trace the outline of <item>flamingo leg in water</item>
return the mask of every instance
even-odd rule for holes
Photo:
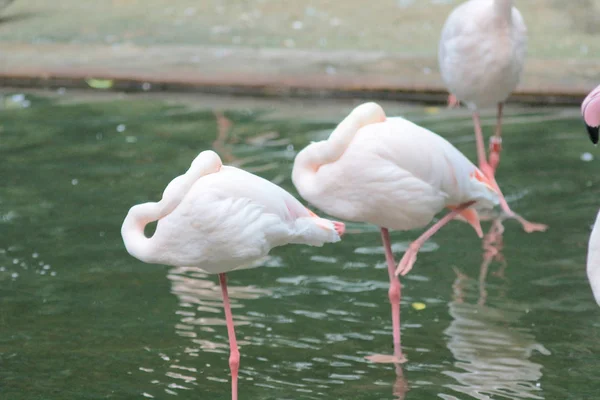
[[[422,234],[419,238],[412,242],[402,258],[395,272],[396,275],[400,274],[404,276],[411,270],[416,258],[418,252],[424,243],[440,229],[463,211],[475,203],[475,201],[470,201],[460,205],[446,215]]]
[[[400,308],[401,288],[401,284],[398,278],[395,274],[396,265],[392,251],[390,241],[389,232],[387,228],[381,228],[381,234],[384,247],[390,282],[390,285],[388,293],[392,311],[394,357],[402,358],[401,345],[400,318]]]
[[[238,398],[237,394],[238,382],[238,375],[240,360],[240,355],[236,339],[233,318],[228,295],[226,277],[225,273],[221,273],[219,276],[223,299],[227,327],[230,346],[230,354],[229,363],[231,372],[232,384],[232,400],[237,400]]]
[[[392,312],[393,338],[394,353],[392,357],[385,355],[374,355],[366,358],[373,362],[386,363],[402,363],[407,360],[402,353],[401,348],[400,317],[401,284],[395,273],[396,265],[391,247],[389,232],[387,228],[381,228],[381,235],[389,274],[390,284],[388,294]]]
[[[500,205],[505,214],[510,218],[513,218],[520,222],[524,230],[528,233],[540,231],[544,231],[548,228],[547,225],[530,222],[511,210],[502,193],[495,179],[495,169],[486,159],[486,155],[479,114],[476,112],[473,113],[473,119],[475,130],[476,142],[479,168],[492,183],[499,195]],[[499,104],[498,126],[497,124],[495,139],[501,141],[500,137],[501,131],[499,127],[501,123],[502,108]],[[497,152],[491,151],[490,155],[491,161],[496,160],[495,165],[497,166],[499,162],[499,157],[500,149]]]

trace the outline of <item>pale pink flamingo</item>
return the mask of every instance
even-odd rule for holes
[[[328,140],[312,143],[298,153],[294,163],[292,179],[301,196],[328,214],[346,220],[371,223],[380,227],[390,280],[389,299],[392,309],[394,356],[375,356],[370,359],[377,361],[402,362],[404,358],[401,351],[399,302],[401,286],[397,276],[410,270],[423,243],[444,225],[458,215],[467,220],[481,237],[482,233],[476,208],[492,208],[498,199],[496,191],[485,176],[461,153],[443,138],[400,117],[387,118],[382,108],[374,103],[365,103],[355,108],[333,131]],[[444,207],[453,210],[412,243],[404,255],[397,269],[391,249],[388,229],[405,230],[425,227]]]
[[[593,143],[597,145],[599,138],[600,116],[600,86],[598,86],[587,95],[582,104],[581,109],[582,115],[590,138]]]
[[[512,211],[501,192],[495,179],[495,172],[500,160],[501,145],[502,141],[501,132],[503,104],[518,84],[524,64],[527,48],[527,31],[523,18],[511,0],[470,0],[461,4],[453,10],[447,19],[443,28],[439,45],[438,59],[441,75],[451,95],[448,100],[449,106],[454,107],[463,101],[471,111],[474,124],[479,167],[497,189],[500,194],[500,204],[507,216],[518,220],[526,232],[546,231],[547,225],[532,223]],[[497,121],[495,133],[490,140],[490,153],[488,162],[480,123],[479,110],[497,106]]]
[[[597,304],[600,305],[600,213],[599,211],[590,237],[588,246],[587,265],[587,275]],[[582,104],[581,109],[582,114],[590,139],[594,144],[598,144],[600,121],[600,86],[598,86],[587,95]]]
[[[131,207],[123,223],[121,233],[128,252],[143,262],[181,267],[195,267],[212,274],[218,274],[221,287],[230,346],[230,365],[232,380],[232,399],[237,400],[237,389],[239,362],[240,357],[235,335],[233,319],[227,291],[226,272],[238,269],[256,267],[272,248],[292,243],[316,246],[339,241],[345,225],[318,217],[287,192],[274,184],[257,176],[230,166],[223,166],[220,157],[213,151],[204,151],[197,156],[186,173],[173,179],[166,188],[160,201],[141,204]],[[144,235],[145,225],[158,220],[155,232],[150,239]]]

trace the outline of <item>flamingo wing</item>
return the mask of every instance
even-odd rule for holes
[[[196,181],[177,208],[159,221],[153,240],[160,249],[157,253],[161,254],[161,262],[169,265],[198,267],[210,273],[219,273],[250,266],[266,256],[272,248],[290,243],[302,243],[319,246],[326,242],[338,242],[340,236],[332,222],[317,217],[304,207],[289,193],[268,181],[236,168],[223,166],[219,173],[208,175]]]

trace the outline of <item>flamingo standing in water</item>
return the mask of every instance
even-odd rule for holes
[[[131,207],[123,223],[121,233],[128,252],[143,262],[181,267],[196,267],[208,273],[218,274],[222,292],[230,347],[229,363],[232,377],[232,399],[237,400],[237,385],[240,354],[237,345],[232,314],[227,289],[225,273],[237,269],[254,267],[275,247],[292,243],[316,246],[339,241],[345,225],[318,217],[287,192],[269,181],[231,166],[223,166],[220,157],[212,151],[204,151],[197,156],[186,173],[172,180],[166,188],[160,201],[141,204]],[[158,221],[154,235],[150,238],[145,236],[144,229],[147,223]]]
[[[313,143],[299,152],[294,162],[292,179],[301,196],[328,214],[346,220],[371,223],[380,227],[389,272],[390,286],[388,294],[392,309],[394,356],[371,356],[372,361],[404,362],[400,344],[400,283],[396,275],[404,275],[410,270],[423,243],[444,225],[455,217],[460,216],[472,225],[481,238],[482,233],[476,208],[491,208],[498,202],[497,193],[487,178],[461,153],[443,138],[400,117],[387,118],[382,108],[374,103],[365,103],[355,108],[336,128],[327,140]],[[452,210],[410,245],[397,268],[390,245],[389,230],[406,230],[425,227],[444,207]]]
[[[470,0],[455,8],[448,17],[443,28],[439,45],[438,60],[442,77],[450,93],[449,104],[454,105],[461,101],[471,110],[474,124],[479,167],[500,193],[500,204],[507,216],[517,219],[522,225],[526,232],[546,231],[547,225],[532,223],[512,211],[500,191],[495,179],[495,172],[499,163],[502,139],[501,132],[503,104],[518,84],[524,64],[527,48],[527,31],[523,18],[511,0]],[[479,110],[497,106],[497,121],[495,133],[490,140],[489,162],[486,158],[486,152],[480,123]]]

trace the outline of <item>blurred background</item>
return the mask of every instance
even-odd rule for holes
[[[450,11],[461,2],[448,0],[380,0],[368,4],[358,1],[322,1],[234,0],[176,1],[150,0],[54,1],[19,0],[5,1],[0,20],[0,36],[2,55],[0,74],[6,83],[18,84],[40,78],[47,84],[57,83],[61,78],[80,79],[87,77],[119,78],[121,87],[140,88],[144,82],[181,87],[218,90],[235,89],[253,93],[270,93],[288,90],[353,94],[365,92],[370,96],[383,97],[431,99],[430,94],[444,92],[437,68],[437,44],[443,23]],[[518,94],[562,96],[587,94],[600,72],[597,56],[600,45],[597,39],[599,4],[593,0],[531,0],[517,3],[529,28],[529,56]],[[549,97],[541,96],[532,101],[550,101]],[[74,85],[77,80],[60,83]]]

